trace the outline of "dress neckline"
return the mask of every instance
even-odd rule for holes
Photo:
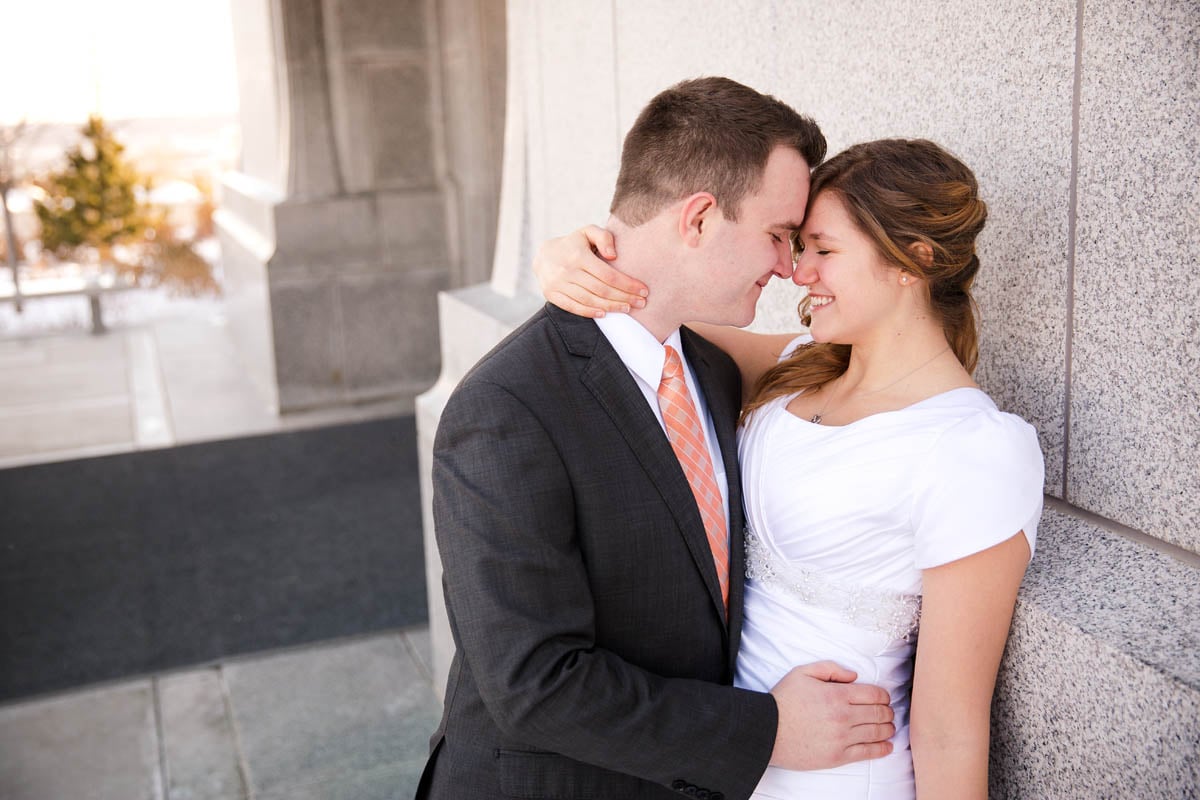
[[[878,412],[841,425],[831,425],[819,423],[814,423],[807,419],[790,411],[787,406],[794,399],[803,393],[803,390],[782,397],[781,409],[784,414],[808,427],[833,430],[847,429],[869,420],[893,414],[897,414],[912,410],[929,403],[959,392],[971,392],[976,393],[990,400],[986,392],[977,387],[968,387],[964,386],[943,391],[920,400],[898,409]]]

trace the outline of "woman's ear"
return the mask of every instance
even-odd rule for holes
[[[909,247],[909,251],[916,262],[927,268],[931,267],[933,263],[933,254],[932,249],[927,243],[920,241],[915,241]]]
[[[681,238],[688,246],[695,247],[699,245],[705,229],[711,222],[717,211],[717,203],[715,197],[709,192],[697,192],[684,200],[678,218],[678,232]]]

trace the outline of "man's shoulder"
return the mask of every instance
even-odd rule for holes
[[[548,376],[564,371],[570,362],[572,354],[586,349],[599,333],[590,319],[571,317],[547,305],[536,312],[499,342],[470,369],[459,384],[460,391],[475,384],[491,384],[512,389],[538,383],[545,384]]]

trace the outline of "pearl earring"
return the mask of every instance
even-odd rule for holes
[[[900,280],[902,284],[907,284],[908,280],[908,276],[906,275],[902,275]]]

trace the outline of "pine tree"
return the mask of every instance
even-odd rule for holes
[[[123,155],[124,149],[99,116],[91,116],[81,132],[84,138],[80,144],[67,152],[67,166],[61,171],[50,175],[40,183],[48,196],[45,202],[36,202],[35,208],[42,227],[42,242],[46,249],[64,257],[74,256],[82,248],[95,248],[103,260],[110,260],[112,246],[140,241],[149,223],[147,211],[137,199],[137,189],[145,185],[143,179]]]

